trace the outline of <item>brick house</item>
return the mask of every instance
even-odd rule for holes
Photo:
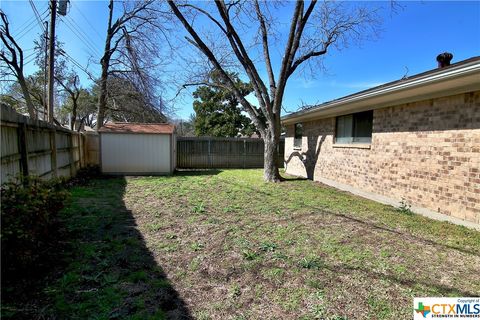
[[[412,205],[412,210],[430,217],[479,228],[480,224],[480,56],[452,64],[439,62],[439,68],[386,84],[282,117],[282,123],[286,128],[285,151],[285,169],[288,174],[304,177],[387,204],[399,205],[402,201]]]

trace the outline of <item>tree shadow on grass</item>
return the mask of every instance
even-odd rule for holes
[[[465,254],[472,255],[480,257],[480,252],[464,248],[462,245],[452,245],[448,244],[443,241],[435,241],[415,234],[411,232],[390,227],[378,221],[371,221],[357,218],[350,214],[335,211],[306,204],[303,201],[297,204],[312,210],[310,213],[300,215],[296,215],[293,217],[276,219],[275,222],[282,222],[289,221],[293,219],[298,219],[321,214],[335,216],[351,223],[362,225],[368,229],[392,233],[393,236],[402,238],[406,241],[413,241],[436,247],[442,248],[446,250],[455,250]],[[263,189],[239,183],[227,182],[229,184],[242,188],[250,190],[252,194],[261,194],[265,197],[275,197],[274,193],[262,190]],[[468,233],[475,232],[475,230],[471,230],[461,226],[454,226],[447,222],[443,222],[445,227],[465,228],[465,232]],[[286,179],[285,183],[303,180],[310,180],[310,179],[298,177],[300,178]],[[345,191],[337,190],[339,194],[347,194],[353,199],[356,197],[361,198]],[[314,181],[314,183],[318,183],[318,188],[333,188]],[[443,223],[439,221],[435,221],[435,223]],[[392,206],[390,209],[395,210]]]
[[[263,230],[269,226],[273,227],[277,226],[294,224],[294,228],[292,232],[299,232],[295,229],[302,225],[313,225],[319,229],[329,229],[332,225],[328,220],[324,222],[323,216],[333,216],[337,218],[333,223],[338,226],[330,229],[338,228],[339,224],[343,225],[352,224],[357,228],[363,229],[368,233],[373,233],[378,235],[382,233],[390,233],[390,237],[396,241],[403,241],[415,243],[419,245],[427,245],[444,251],[451,250],[460,252],[467,255],[478,256],[478,252],[460,247],[438,242],[425,238],[416,235],[407,231],[402,231],[387,227],[378,222],[363,220],[350,215],[309,205],[302,202],[301,205],[311,210],[307,212],[286,217],[277,217],[272,214],[271,220],[255,221],[255,228]],[[347,275],[356,272],[361,274],[372,280],[384,280],[407,287],[414,288],[417,286],[428,288],[437,293],[444,295],[471,296],[475,296],[475,292],[455,285],[451,286],[443,283],[435,277],[429,278],[421,274],[417,275],[412,273],[396,274],[390,268],[383,272],[379,272],[363,266],[356,266],[338,262],[334,264],[324,264],[323,267],[329,270],[333,273]],[[259,194],[263,196],[266,202],[271,201],[275,201],[275,194],[255,187],[235,182],[227,182],[237,188],[247,189],[252,194]],[[246,229],[250,227],[251,221],[239,221],[235,218],[229,221],[223,220],[224,225],[233,224],[240,229]],[[449,268],[445,264],[442,268]],[[416,254],[412,250],[411,254]]]
[[[456,296],[469,297],[478,295],[472,290],[465,290],[440,283],[434,283],[429,279],[420,279],[407,276],[399,276],[389,273],[376,272],[365,267],[355,266],[351,266],[346,264],[326,265],[322,266],[330,271],[338,275],[341,274],[348,276],[355,272],[358,272],[373,280],[386,280],[407,287],[414,288],[417,286],[422,286],[442,295],[449,296]]]
[[[156,263],[152,254],[148,249],[131,213],[124,205],[123,198],[125,192],[126,182],[124,178],[106,178],[91,181],[88,186],[76,186],[71,189],[71,201],[63,211],[62,216],[68,238],[64,242],[64,251],[58,254],[62,266],[46,277],[42,286],[38,286],[37,300],[15,305],[7,312],[15,319],[53,318],[86,319],[192,319],[184,302],[175,290],[160,266]]]

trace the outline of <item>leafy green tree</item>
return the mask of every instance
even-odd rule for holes
[[[193,107],[196,114],[194,122],[195,134],[199,136],[230,137],[235,137],[239,135],[245,135],[250,136],[255,132],[255,128],[251,120],[241,112],[238,100],[233,92],[224,86],[217,74],[212,73],[210,79],[213,84],[198,87],[193,95],[196,100],[193,103]],[[243,96],[247,96],[253,90],[250,84],[242,82],[237,75],[231,75],[235,82],[236,86]]]

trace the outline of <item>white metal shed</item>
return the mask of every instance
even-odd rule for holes
[[[175,126],[170,124],[147,123],[108,123],[99,130],[100,136],[100,165],[103,173],[114,174],[153,175],[172,174],[175,168],[176,155]]]

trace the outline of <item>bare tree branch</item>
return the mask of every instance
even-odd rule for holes
[[[260,120],[259,115],[253,106],[246,100],[235,86],[235,85],[223,68],[213,53],[208,47],[202,40],[183,15],[179,10],[175,3],[170,0],[168,2],[173,12],[184,26],[185,28],[192,37],[196,44],[197,48],[205,54],[222,76],[225,82],[231,87],[233,92],[244,108],[245,110],[250,116],[257,127],[261,132],[265,130],[265,126]]]
[[[292,16],[289,22],[289,30],[285,33],[281,30],[274,30],[271,23],[273,19],[268,8],[277,6],[276,2],[254,0],[251,8],[249,2],[217,0],[210,6],[211,2],[191,4],[185,0],[177,5],[177,1],[169,0],[168,3],[173,13],[183,25],[188,34],[187,41],[199,50],[210,64],[204,66],[212,67],[219,72],[223,80],[222,85],[228,86],[238,99],[244,110],[248,112],[265,142],[265,180],[270,181],[280,180],[276,152],[281,130],[281,113],[284,108],[282,104],[289,78],[302,66],[321,61],[318,57],[325,55],[333,45],[339,49],[356,40],[361,40],[372,31],[368,27],[375,24],[373,17],[376,11],[348,6],[342,7],[342,3],[309,1],[296,0],[294,4],[288,1],[286,5],[292,8]],[[255,107],[238,94],[234,84],[227,74],[227,63],[235,66],[249,79],[260,108]],[[273,59],[270,44],[270,39],[279,39],[283,46],[279,59]],[[204,16],[209,24],[206,32],[202,27],[193,27],[198,13]],[[265,82],[260,75],[264,69],[268,78],[269,90],[265,87]],[[252,28],[257,28],[255,39],[249,40]],[[274,73],[274,61],[281,61],[277,70],[278,74]],[[205,82],[200,79],[199,81],[190,81],[187,83],[196,85]],[[253,56],[263,51],[263,59]],[[185,9],[183,14],[179,9]],[[212,34],[215,38],[212,42]]]
[[[158,76],[153,76],[160,64],[155,62],[160,51],[159,44],[156,40],[157,31],[165,35],[165,30],[159,21],[163,12],[155,7],[157,3],[153,0],[145,0],[128,2],[124,1],[119,18],[113,18],[116,1],[110,0],[108,8],[109,12],[104,53],[100,61],[102,68],[99,84],[98,111],[97,129],[103,125],[107,110],[107,98],[113,96],[108,94],[108,82],[110,78],[122,77],[130,84],[135,84],[137,90],[144,94],[145,109],[165,108],[157,93],[160,81]]]
[[[257,95],[260,106],[268,116],[271,116],[272,109],[268,92],[265,85],[260,77],[256,68],[249,56],[242,41],[232,24],[228,15],[228,9],[223,0],[215,1],[218,10],[227,28],[227,37],[238,59],[246,71],[251,81],[254,85],[255,94]]]
[[[261,11],[259,5],[258,0],[254,1],[255,6],[256,14],[260,24],[260,28],[262,37],[262,44],[265,62],[270,84],[270,94],[272,101],[275,96],[276,87],[275,78],[272,67],[270,55],[269,48],[268,34],[264,16]]]
[[[8,50],[11,53],[7,54],[3,49],[0,52],[0,60],[6,64],[10,70],[12,75],[17,79],[21,87],[27,108],[29,114],[32,119],[36,118],[35,109],[33,105],[23,71],[24,64],[23,51],[10,33],[8,18],[4,12],[0,9],[0,17],[2,23],[0,27],[0,38],[3,44]]]

